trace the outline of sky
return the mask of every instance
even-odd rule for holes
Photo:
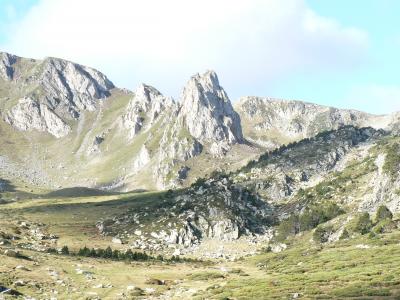
[[[351,108],[378,114],[400,111],[400,61],[398,57],[400,50],[400,0],[240,0],[112,0],[0,0],[0,50],[21,56],[41,59],[47,56],[59,57],[93,67],[103,72],[118,86],[134,90],[141,82],[152,85],[168,96],[178,98],[185,83],[193,74],[211,69],[217,72],[221,84],[233,101],[242,96],[262,96],[306,101],[343,108]]]

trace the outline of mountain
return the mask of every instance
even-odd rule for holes
[[[352,110],[345,110],[298,101],[245,96],[232,105],[215,72],[210,71],[190,77],[176,101],[149,85],[141,84],[133,91],[118,88],[99,71],[57,58],[32,60],[1,52],[0,67],[0,260],[0,292],[28,297],[100,299],[203,299],[322,298],[331,299],[397,297],[400,293],[399,251],[400,225],[400,114],[374,115]]]
[[[278,146],[306,138],[310,138],[321,132],[329,130],[337,129],[342,126],[349,125],[360,127],[370,126],[377,129],[390,129],[398,122],[399,118],[396,114],[390,115],[373,115],[355,110],[341,109],[299,101],[257,97],[242,97],[235,104],[235,108],[240,115],[244,126],[244,134],[248,139],[266,147],[272,149]]]
[[[142,83],[134,92],[115,87],[107,77],[96,70],[61,59],[49,58],[42,60],[31,60],[2,52],[1,69],[3,74],[0,80],[0,97],[2,144],[9,145],[2,148],[1,156],[4,163],[0,165],[1,176],[51,188],[82,186],[117,190],[142,189],[161,189],[171,186],[184,185],[220,167],[232,169],[245,163],[250,158],[241,154],[250,152],[250,157],[258,155],[261,150],[246,143],[242,133],[240,118],[234,110],[226,93],[220,85],[216,73],[211,71],[193,76],[185,86],[178,102],[164,96],[155,88]],[[17,145],[17,150],[10,145]],[[217,157],[226,159],[213,159]]]

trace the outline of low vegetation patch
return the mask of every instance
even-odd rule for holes
[[[286,239],[289,235],[294,235],[304,231],[310,230],[316,227],[320,224],[324,223],[344,213],[344,210],[340,208],[337,204],[330,202],[325,202],[323,203],[315,204],[310,207],[306,209],[301,213],[294,213],[290,215],[287,219],[282,221],[279,225],[277,229],[277,238],[282,241]]]
[[[67,246],[63,246],[60,252],[53,248],[48,248],[47,252],[52,254],[71,255],[76,256],[98,258],[109,259],[119,261],[149,261],[170,262],[174,263],[179,262],[204,262],[197,259],[188,258],[184,258],[177,256],[173,256],[169,258],[163,257],[162,255],[154,256],[149,255],[145,252],[134,252],[129,249],[124,252],[108,247],[105,249],[96,249],[92,248],[84,247],[80,249],[76,253],[70,252]]]

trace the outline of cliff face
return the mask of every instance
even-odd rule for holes
[[[12,101],[17,103],[5,112],[3,117],[6,122],[18,129],[27,131],[36,129],[43,132],[47,132],[58,138],[65,136],[71,131],[65,121],[78,119],[82,111],[94,111],[98,106],[100,99],[104,99],[110,96],[110,90],[115,87],[104,75],[96,70],[64,60],[55,58],[47,58],[42,61],[29,60],[11,55],[6,53],[2,53],[0,63],[0,73],[11,89],[20,91]]]
[[[216,155],[222,155],[229,149],[230,145],[243,142],[243,137],[240,118],[233,108],[229,99],[226,93],[220,85],[216,73],[212,71],[208,71],[202,75],[197,74],[191,78],[184,88],[181,98],[182,105],[180,113],[190,134],[201,142],[210,145],[211,152]]]
[[[342,126],[350,125],[358,127],[370,126],[377,129],[382,128],[389,128],[393,120],[392,116],[377,116],[354,110],[340,109],[300,101],[276,99],[261,97],[243,97],[234,105],[242,119],[244,125],[244,133],[246,137],[255,142],[270,148],[305,138],[309,138],[321,132],[329,130],[337,129]]]

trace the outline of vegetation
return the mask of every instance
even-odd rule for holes
[[[321,203],[315,204],[305,209],[303,213],[299,214],[295,213],[290,215],[287,219],[282,221],[279,225],[277,229],[278,235],[278,240],[283,240],[290,235],[294,235],[300,232],[310,230],[316,227],[320,224],[324,223],[344,213],[344,210],[339,207],[336,203],[328,202]]]
[[[63,255],[69,255],[87,257],[109,259],[119,261],[148,261],[171,262],[204,262],[198,259],[186,258],[182,258],[178,256],[173,256],[169,258],[166,258],[161,255],[155,256],[148,255],[146,252],[134,252],[129,249],[124,252],[114,249],[114,250],[109,246],[105,249],[97,249],[85,247],[79,249],[77,253],[70,252],[67,246],[62,246],[60,253]],[[53,248],[50,248],[46,251],[51,254],[58,254],[57,250]]]
[[[69,253],[70,255],[69,250],[67,246],[63,246],[61,250],[61,254],[65,255],[69,255]]]
[[[320,243],[324,243],[328,241],[330,235],[333,231],[333,227],[331,226],[324,226],[320,225],[315,228],[313,235],[313,240]]]
[[[364,234],[368,233],[373,226],[373,224],[370,218],[370,215],[366,212],[359,214],[357,218],[353,229],[354,229],[354,231],[359,233]]]
[[[377,210],[376,215],[376,221],[378,222],[385,219],[391,219],[393,218],[393,214],[392,213],[385,205],[381,205]]]
[[[392,178],[396,178],[400,169],[400,146],[397,142],[387,146],[386,149],[386,154],[385,161],[383,167],[383,171],[387,174]]]

